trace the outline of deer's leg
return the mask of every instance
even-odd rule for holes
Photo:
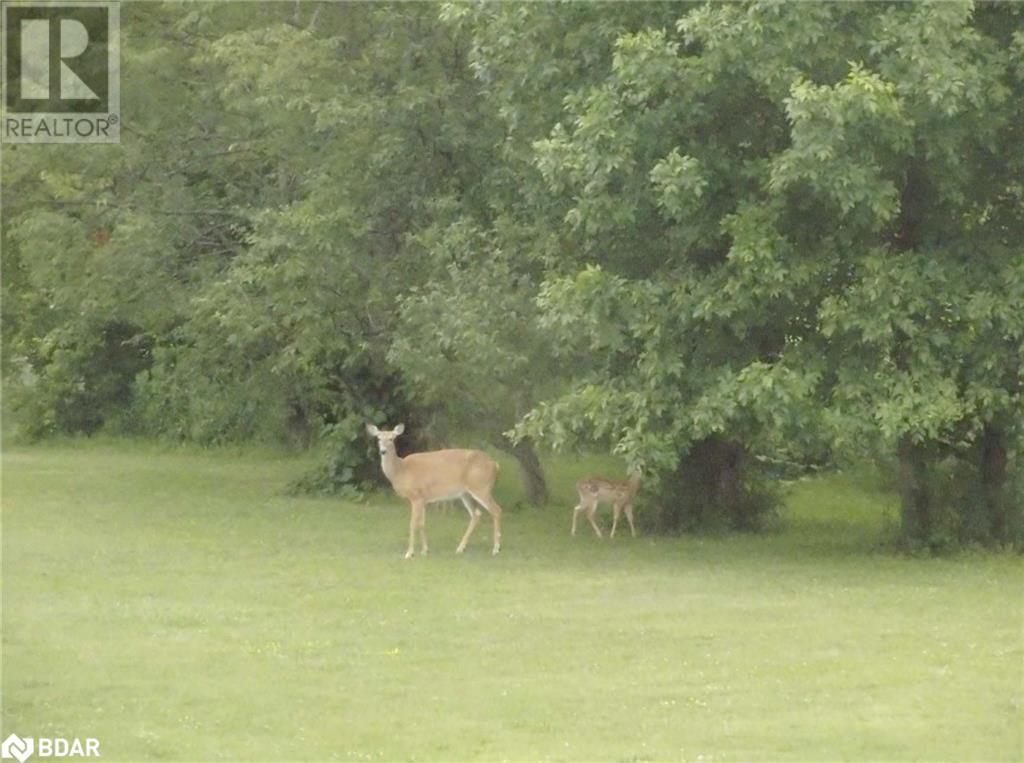
[[[630,526],[632,537],[636,538],[636,533],[633,516],[633,508],[631,503],[627,503],[625,506],[625,510],[626,516]]]
[[[461,501],[469,513],[470,517],[469,524],[459,545],[458,545],[456,553],[463,553],[469,540],[471,535],[480,519],[481,512],[473,503],[467,495],[462,495]]]
[[[493,523],[493,538],[492,555],[498,554],[500,550],[501,540],[501,523],[502,509],[489,493],[479,495],[471,493],[472,497],[487,509],[491,515]]]
[[[419,513],[420,505],[415,501],[410,501],[410,516],[409,537],[407,551],[405,555],[406,560],[414,555],[415,535],[418,524]]]
[[[596,510],[598,506],[598,501],[593,499],[586,508],[586,512],[587,518],[592,527],[599,538],[604,538],[601,530],[595,519]]]
[[[418,522],[418,526],[420,534],[421,546],[421,554],[426,555],[428,552],[428,543],[425,528],[426,506],[425,504],[421,504],[419,511]]]

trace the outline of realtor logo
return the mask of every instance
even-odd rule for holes
[[[12,732],[0,745],[0,756],[5,759],[15,757],[20,763],[24,763],[32,754],[34,750],[33,739],[22,739]]]
[[[3,2],[3,38],[5,50],[2,61],[5,112],[3,116],[2,140],[11,143],[119,143],[120,80],[119,5],[115,2],[91,2],[11,3]]]

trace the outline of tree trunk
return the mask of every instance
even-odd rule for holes
[[[904,542],[927,541],[931,534],[931,519],[932,499],[927,473],[927,455],[922,445],[914,443],[909,436],[904,436],[898,444],[899,480],[901,499],[901,535]]]
[[[711,436],[695,443],[681,459],[674,475],[662,483],[657,496],[659,507],[659,523],[664,530],[726,528],[739,530],[759,528],[771,503],[768,497],[752,493],[749,482],[747,449],[742,442],[718,436]]]
[[[512,455],[518,462],[527,502],[532,506],[539,507],[546,505],[549,498],[549,494],[543,469],[532,442],[529,438],[524,438],[514,445],[502,437],[497,444],[499,448]]]
[[[984,429],[979,442],[981,488],[990,538],[997,542],[1008,542],[1011,538],[1011,529],[1014,523],[1010,520],[1013,513],[1011,499],[1006,490],[1007,474],[1007,452],[1005,433],[995,425],[987,424]]]
[[[716,473],[716,499],[719,504],[727,509],[733,514],[734,520],[742,523],[743,519],[740,515],[742,500],[742,473],[746,453],[742,444],[732,440],[721,443],[713,462]]]

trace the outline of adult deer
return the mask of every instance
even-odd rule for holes
[[[639,488],[641,479],[640,474],[632,473],[627,482],[615,482],[596,476],[585,477],[577,482],[577,490],[579,494],[579,503],[574,508],[571,534],[575,536],[578,516],[582,512],[586,512],[586,516],[598,537],[604,537],[594,518],[598,505],[603,502],[611,503],[613,507],[613,523],[610,536],[614,537],[618,522],[624,510],[631,529],[632,536],[636,538],[636,531],[634,526],[632,501]]]
[[[392,430],[381,430],[371,423],[366,425],[367,432],[377,439],[383,471],[398,495],[409,501],[411,510],[408,547],[405,557],[410,558],[414,555],[415,533],[419,529],[422,554],[427,554],[428,548],[425,526],[425,512],[427,504],[459,497],[470,516],[469,525],[455,553],[463,552],[482,514],[473,502],[480,504],[490,513],[493,521],[493,541],[492,554],[498,554],[500,550],[502,509],[494,499],[492,493],[499,467],[496,461],[482,451],[465,449],[448,449],[411,454],[403,458],[398,456],[395,447],[395,439],[404,432],[404,425],[400,424]]]

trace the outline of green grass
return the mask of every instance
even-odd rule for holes
[[[190,454],[128,444],[72,445],[9,449],[3,461],[3,734],[100,738],[103,760],[650,760],[853,759],[1022,760],[1022,562],[1017,556],[976,554],[944,559],[907,559],[883,552],[878,542],[895,501],[838,474],[788,487],[781,531],[763,536],[570,538],[572,476],[606,462],[563,464],[551,474],[559,505],[549,510],[507,510],[503,554],[490,558],[490,523],[482,522],[465,556],[452,554],[466,523],[463,508],[427,512],[432,555],[404,561],[408,511],[386,493],[362,504],[287,496],[283,488],[307,463],[275,454]],[[515,505],[515,470],[506,463],[499,500]]]

